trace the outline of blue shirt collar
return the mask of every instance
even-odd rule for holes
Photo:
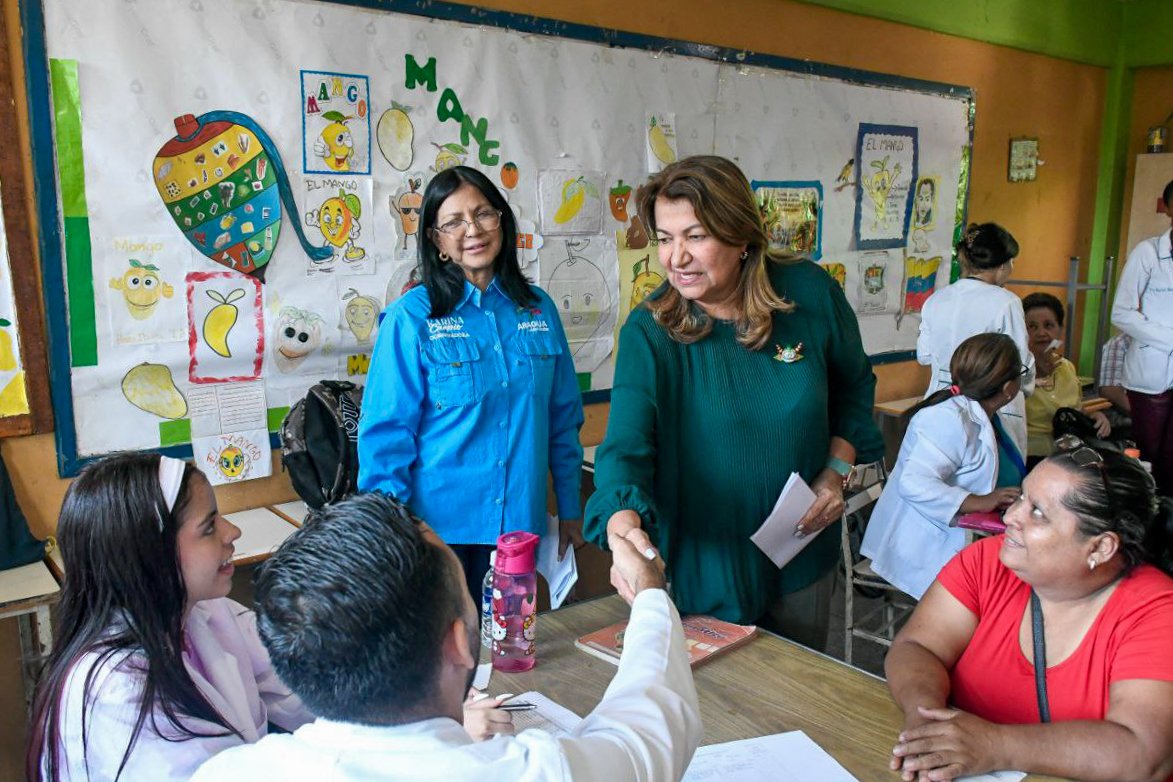
[[[480,307],[483,296],[491,292],[495,292],[503,296],[504,294],[499,285],[498,280],[495,276],[483,293],[474,285],[466,279],[464,289],[464,293],[459,306],[463,306],[471,300],[474,306]]]

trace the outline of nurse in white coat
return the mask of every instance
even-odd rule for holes
[[[1012,235],[995,223],[969,226],[957,247],[964,271],[963,278],[931,295],[923,307],[917,346],[917,361],[932,368],[925,397],[954,384],[949,368],[954,351],[967,338],[979,333],[992,332],[1009,335],[1025,359],[1028,370],[1022,381],[1022,391],[999,412],[1003,426],[1021,453],[1025,453],[1027,443],[1025,397],[1034,390],[1034,359],[1030,351],[1023,309],[1019,297],[1003,287],[1012,273],[1014,259],[1018,253],[1018,244]]]
[[[872,514],[860,550],[871,559],[874,572],[918,601],[935,579],[939,571],[965,544],[965,531],[950,524],[957,514],[1001,509],[1016,500],[1025,470],[1021,453],[1014,447],[996,419],[997,411],[1018,395],[1024,368],[1015,342],[1007,335],[988,333],[966,339],[954,354],[951,369],[955,384],[934,394],[910,411],[912,418],[893,471]]]
[[[1132,250],[1119,280],[1111,316],[1112,323],[1132,339],[1125,357],[1123,385],[1127,391],[1133,422],[1133,434],[1144,459],[1151,462],[1159,493],[1167,496],[1173,493],[1173,256],[1170,231],[1141,242]],[[1167,212],[1173,220],[1173,180],[1165,186],[1162,197]]]

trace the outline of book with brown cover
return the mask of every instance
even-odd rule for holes
[[[753,625],[740,625],[727,622],[706,615],[692,615],[683,617],[681,621],[692,667],[745,644],[757,634],[757,627]],[[575,645],[584,652],[617,665],[623,649],[623,638],[628,622],[623,621],[582,636],[575,641]]]

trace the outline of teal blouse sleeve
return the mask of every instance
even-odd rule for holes
[[[863,464],[875,461],[885,456],[883,440],[873,418],[876,379],[862,344],[857,317],[839,286],[832,282],[828,286],[831,305],[829,315],[830,337],[827,358],[831,435],[843,438],[855,447],[857,463]]]

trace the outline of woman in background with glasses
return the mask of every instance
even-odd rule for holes
[[[1006,533],[968,546],[944,568],[894,642],[885,664],[890,690],[906,718],[895,748],[891,767],[906,779],[946,780],[1002,768],[1083,780],[1173,780],[1173,537],[1173,521],[1167,501],[1159,506],[1152,477],[1133,458],[1083,447],[1049,456],[1026,477],[1021,498],[1005,513]]]
[[[391,493],[425,520],[460,557],[471,592],[477,598],[498,535],[511,531],[545,532],[547,476],[552,475],[562,527],[562,547],[581,541],[580,473],[582,452],[577,433],[583,421],[581,397],[563,328],[551,297],[524,279],[517,261],[514,213],[494,185],[480,171],[459,165],[441,172],[426,187],[420,217],[419,263],[423,284],[407,292],[385,311],[373,353],[359,430],[359,489]]]
[[[945,564],[965,545],[965,530],[950,524],[957,514],[997,511],[1016,499],[1025,473],[1024,459],[1002,427],[996,413],[1018,395],[1025,370],[1016,342],[1005,334],[985,333],[965,339],[953,354],[949,370],[954,384],[929,396],[906,414],[910,421],[895,468],[871,516],[860,552],[871,559],[874,572],[912,597],[920,599]]]

